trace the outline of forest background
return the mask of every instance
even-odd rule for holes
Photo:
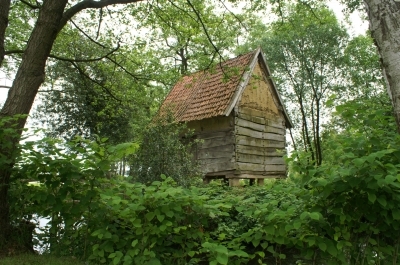
[[[221,1],[53,1],[20,1],[1,1],[1,70],[13,82],[1,111],[0,150],[0,239],[2,256],[40,245],[41,252],[72,257],[98,264],[398,264],[400,204],[399,144],[397,110],[397,76],[392,68],[398,54],[396,33],[399,4],[392,1],[345,1],[346,12],[367,11],[371,31],[365,35],[351,35],[322,1],[230,1],[240,6],[241,13]],[[180,76],[201,69],[208,69],[228,58],[254,49],[259,46],[263,48],[274,78],[296,128],[288,133],[293,152],[287,157],[288,179],[268,182],[264,187],[229,188],[217,183],[202,187],[201,174],[186,147],[179,140],[185,125],[173,123],[149,124],[166,94]],[[41,139],[20,141],[33,134],[21,134],[37,93],[41,101],[33,115],[43,130],[32,132]],[[51,218],[46,228],[38,234],[33,223],[38,216]],[[392,50],[384,46],[392,40]]]

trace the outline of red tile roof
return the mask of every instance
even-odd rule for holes
[[[226,61],[217,65],[211,70],[200,71],[190,75],[182,77],[172,89],[168,95],[160,108],[158,116],[163,116],[170,111],[178,122],[186,121],[200,120],[213,117],[225,115],[229,115],[250,78],[256,62],[262,63],[265,67],[267,76],[270,76],[270,71],[260,48],[254,51]],[[282,106],[287,128],[292,128],[293,126],[274,83],[270,78],[273,89]]]
[[[167,109],[172,112],[177,121],[186,121],[199,120],[217,116],[224,115],[226,110],[241,82],[244,74],[249,68],[250,64],[258,53],[257,50],[250,53],[242,55],[224,62],[215,66],[212,70],[200,71],[180,79],[166,98],[160,109],[160,113],[165,113]]]

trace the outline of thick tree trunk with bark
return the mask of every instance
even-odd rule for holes
[[[400,3],[396,2],[393,0],[364,0],[364,2],[369,19],[371,35],[374,40],[379,52],[384,76],[387,82],[388,92],[394,107],[394,113],[396,120],[399,133],[400,131]]]
[[[44,82],[45,69],[45,65],[57,35],[61,19],[62,19],[64,10],[68,0],[49,0],[44,1],[39,13],[38,19],[29,39],[18,70],[12,86],[9,91],[7,99],[0,113],[0,117],[11,117],[18,114],[29,114],[31,108],[39,87]],[[4,156],[12,160],[8,163],[3,165],[0,169],[0,242],[6,242],[9,237],[10,230],[8,196],[9,187],[15,147],[18,142],[27,118],[22,118],[18,120],[15,128],[18,135],[11,138],[11,147],[8,148],[0,147],[0,153]],[[7,127],[12,125],[10,123]]]
[[[9,0],[0,0],[0,67],[2,64],[2,62],[4,58],[5,52],[4,44],[5,38],[5,32],[8,25],[8,21],[10,4],[11,1]]]
[[[12,117],[19,114],[28,115],[40,86],[43,83],[45,75],[45,65],[48,58],[57,35],[71,18],[80,11],[90,8],[102,8],[106,6],[117,4],[127,4],[143,1],[141,0],[85,0],[77,2],[75,5],[65,10],[68,0],[44,0],[39,8],[39,15],[29,39],[12,86],[9,91],[8,96],[4,105],[0,112],[0,118],[8,117]],[[26,121],[26,117],[19,119],[16,123],[10,122],[5,125],[0,129],[13,129],[16,133],[8,139],[1,139],[8,141],[8,147],[0,146],[0,158],[8,160],[0,164],[0,248],[6,243],[11,231],[9,216],[8,191],[9,189],[11,172],[13,167],[16,154],[16,148]],[[4,48],[5,34],[8,24],[8,19],[11,0],[0,0],[0,67],[5,54]]]

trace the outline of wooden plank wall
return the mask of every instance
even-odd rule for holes
[[[258,175],[264,175],[285,176],[286,172],[286,166],[283,157],[285,150],[285,127],[283,121],[283,117],[276,116],[266,117],[265,112],[243,107],[239,107],[235,119],[235,139],[236,147],[235,152],[236,168],[241,174]]]
[[[196,135],[200,142],[197,146],[197,153],[196,155],[204,173],[222,172],[223,171],[234,170],[235,163],[235,141],[233,127],[230,127],[223,131],[212,132],[202,133]]]

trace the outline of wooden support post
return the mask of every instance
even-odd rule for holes
[[[233,178],[229,179],[229,186],[233,187],[238,186],[239,186],[239,179],[237,178]]]
[[[263,186],[264,184],[264,178],[258,178],[257,181],[257,185],[259,186]]]

